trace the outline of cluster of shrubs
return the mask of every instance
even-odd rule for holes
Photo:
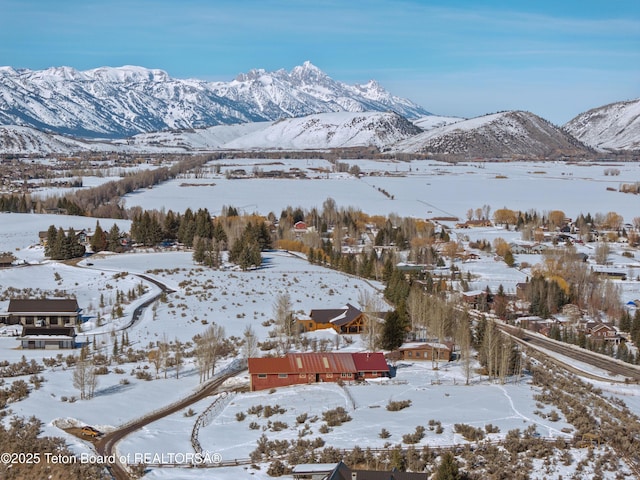
[[[10,363],[6,360],[0,362],[0,377],[12,377],[26,375],[31,375],[39,373],[43,371],[44,367],[32,359],[29,363],[24,355],[23,355],[20,361],[15,363]]]
[[[425,426],[416,426],[414,433],[403,435],[402,439],[403,443],[408,444],[414,444],[419,443],[421,439],[425,436]]]
[[[483,429],[474,427],[470,425],[464,424],[455,424],[454,429],[455,433],[461,434],[466,440],[471,441],[478,441],[484,439],[485,433]]]
[[[16,380],[9,386],[5,388],[0,389],[0,409],[4,409],[8,403],[16,402],[21,400],[25,398],[29,395],[29,387],[27,383],[23,380]]]

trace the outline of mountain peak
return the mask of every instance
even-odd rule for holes
[[[305,83],[320,83],[324,81],[329,78],[328,75],[309,61],[305,61],[302,66],[297,66],[292,69],[290,74],[290,78],[301,81]]]

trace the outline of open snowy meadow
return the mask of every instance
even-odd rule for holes
[[[344,160],[347,165],[357,165],[365,176],[357,178],[345,173],[331,173],[334,165],[324,160],[283,160],[234,159],[217,161],[224,164],[219,175],[211,173],[208,178],[176,179],[126,197],[126,205],[180,211],[207,207],[212,214],[218,214],[225,205],[232,205],[249,213],[257,212],[264,215],[271,211],[278,215],[285,206],[321,209],[323,201],[330,196],[340,208],[352,206],[370,214],[411,216],[423,218],[455,216],[464,221],[467,210],[489,205],[494,210],[505,207],[514,210],[542,212],[561,209],[572,219],[580,214],[616,211],[629,223],[640,212],[640,197],[618,192],[619,184],[640,182],[640,168],[636,163],[607,164],[552,162],[484,162],[453,164],[428,160],[414,160],[409,162],[361,160]],[[306,173],[307,179],[284,179],[270,178],[226,179],[225,172],[242,169],[249,174],[255,169],[264,171],[281,170],[287,172],[297,169]],[[609,175],[607,171],[614,168],[620,171],[616,176]]]

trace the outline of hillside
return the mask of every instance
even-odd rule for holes
[[[591,147],[603,151],[634,150],[640,150],[640,99],[619,102],[592,109],[577,116],[564,125],[564,129],[575,137]]]
[[[518,111],[508,111],[474,118],[434,128],[409,139],[400,142],[393,146],[393,151],[410,153],[445,154],[463,155],[469,157],[494,158],[515,156],[540,157],[583,154],[589,152],[586,147],[569,135],[542,118],[528,112]]]
[[[302,118],[286,119],[274,123],[266,128],[243,136],[225,144],[225,148],[246,150],[251,149],[275,149],[296,150],[359,147],[360,146],[374,146],[379,148],[413,136],[421,132],[419,128],[397,114],[369,112],[353,114],[354,113],[317,114]]]

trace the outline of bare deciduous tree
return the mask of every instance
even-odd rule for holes
[[[184,362],[183,357],[184,357],[183,346],[181,342],[176,338],[174,344],[174,354],[173,361],[176,373],[176,378],[179,378],[179,374],[182,366]]]
[[[594,259],[598,265],[606,265],[607,261],[610,250],[609,245],[605,242],[599,242],[595,249],[594,255]]]
[[[288,348],[297,332],[295,328],[295,319],[293,313],[292,303],[288,292],[278,294],[273,306],[273,310],[274,318],[278,332],[283,339],[283,342],[286,346]]]
[[[364,323],[365,321],[363,332],[366,348],[371,351],[375,350],[377,346],[380,327],[378,317],[377,317],[384,308],[384,304],[380,297],[377,296],[368,290],[360,290],[358,294],[358,303],[364,315]]]
[[[195,338],[196,348],[196,360],[199,370],[201,382],[210,378],[214,375],[217,362],[221,353],[225,338],[225,329],[220,325],[213,323],[200,335]]]
[[[80,399],[88,399],[93,397],[98,381],[94,365],[90,360],[82,359],[77,362],[73,372],[72,378],[74,387],[80,389]]]
[[[244,330],[243,335],[243,342],[242,349],[244,357],[248,359],[256,356],[258,351],[258,340],[254,330],[250,325],[247,325]]]

